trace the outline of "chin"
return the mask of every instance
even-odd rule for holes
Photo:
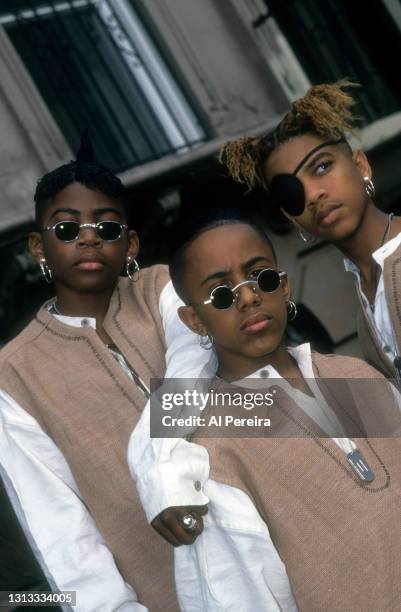
[[[249,351],[249,356],[255,358],[259,358],[264,357],[268,358],[268,356],[276,351],[280,347],[280,342],[275,341],[265,342],[262,342],[256,346],[252,347]]]

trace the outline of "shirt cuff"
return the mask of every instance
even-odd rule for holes
[[[210,499],[202,492],[209,475],[209,457],[206,449],[199,445],[180,440],[175,450],[175,459],[179,459],[178,455],[187,456],[185,461],[171,461],[156,463],[142,476],[137,479],[136,486],[149,523],[164,510],[170,507],[179,506],[206,505]],[[190,453],[185,451],[190,450],[184,445],[191,445]]]

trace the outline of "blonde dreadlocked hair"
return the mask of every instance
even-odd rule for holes
[[[346,79],[342,79],[332,84],[324,84],[313,86],[304,97],[297,100],[293,103],[290,110],[273,131],[261,137],[245,137],[224,144],[221,149],[219,158],[220,162],[226,166],[232,178],[247,185],[249,189],[259,186],[267,188],[263,167],[270,154],[280,145],[294,137],[302,134],[309,133],[328,139],[345,138],[347,133],[353,133],[353,124],[356,118],[352,113],[351,109],[355,102],[352,96],[344,90],[351,87],[358,87],[359,85]]]

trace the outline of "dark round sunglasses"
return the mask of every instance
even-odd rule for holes
[[[242,282],[232,288],[226,285],[220,285],[216,287],[211,291],[209,299],[199,303],[193,303],[194,305],[199,304],[210,304],[217,309],[229,309],[233,304],[238,302],[239,296],[238,288],[247,284],[253,284],[253,291],[257,291],[258,287],[261,291],[269,293],[276,291],[280,285],[282,277],[286,276],[286,272],[278,272],[273,269],[267,268],[261,270],[255,279],[250,279]]]
[[[87,223],[81,224],[76,221],[71,220],[69,221],[61,221],[46,227],[41,231],[54,231],[55,235],[60,241],[67,242],[71,242],[78,239],[81,228],[93,228],[95,231],[98,238],[105,241],[110,242],[118,240],[122,234],[124,230],[127,230],[128,226],[113,220],[106,220],[95,223]]]

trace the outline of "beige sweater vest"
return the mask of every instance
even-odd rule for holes
[[[71,327],[58,322],[43,306],[30,325],[0,353],[0,387],[6,391],[28,412],[36,419],[61,450],[71,469],[83,499],[114,557],[122,576],[135,589],[139,600],[153,612],[178,611],[174,588],[173,565],[173,549],[161,539],[147,523],[128,468],[126,455],[130,435],[137,422],[146,402],[144,395],[121,368],[93,329]],[[136,284],[122,278],[112,297],[104,328],[130,365],[148,386],[152,377],[162,377],[165,370],[165,354],[164,336],[159,309],[159,296],[168,280],[167,267],[154,266],[140,271],[140,277]]]
[[[358,336],[363,353],[367,361],[373,365],[383,373],[386,377],[395,377],[395,369],[392,362],[382,349],[380,341],[374,328],[366,314],[363,304],[360,289],[356,281],[356,289],[359,300],[359,307],[357,315],[357,322]],[[401,351],[401,245],[396,249],[397,250],[384,260],[383,277],[385,294],[393,330],[399,351]]]
[[[303,612],[387,612],[401,610],[401,442],[399,438],[357,439],[357,445],[376,474],[373,482],[364,484],[353,472],[342,450],[331,439],[318,437],[304,438],[309,420],[288,396],[280,398],[278,425],[280,438],[195,438],[210,451],[211,479],[239,488],[249,495],[269,528],[272,539],[285,565],[299,610]],[[325,378],[372,378],[364,398],[361,392],[359,410],[363,410],[365,402],[371,402],[380,411],[386,391],[381,383],[376,394],[374,379],[381,376],[364,363],[356,359],[315,354],[313,358],[316,375]],[[319,386],[329,402],[326,383]],[[339,386],[340,394],[345,399],[348,391]]]

